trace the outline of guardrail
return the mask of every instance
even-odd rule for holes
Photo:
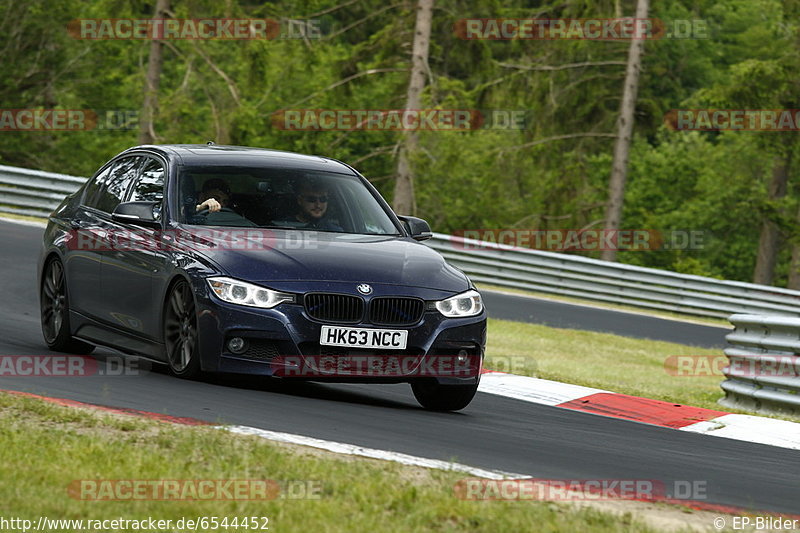
[[[465,271],[474,281],[503,287],[521,289],[644,308],[701,316],[725,318],[734,313],[747,313],[794,316],[800,317],[800,292],[782,288],[682,274],[668,271],[609,262],[574,255],[511,247],[436,233],[426,244],[440,252],[449,262]],[[86,178],[5,166],[0,166],[0,212],[46,217],[64,197],[78,188]]]
[[[65,196],[75,191],[85,182],[87,178],[0,165],[0,212],[43,217],[47,217],[59,204]]]
[[[737,314],[728,318],[736,329],[725,337],[730,345],[723,351],[728,359],[728,366],[722,371],[726,378],[721,384],[726,396],[720,403],[726,406],[758,411],[782,411],[800,415],[800,319],[787,317],[758,315]]]
[[[610,262],[573,255],[505,246],[492,243],[435,233],[428,243],[451,263],[466,272],[473,281],[504,287],[549,293],[599,301],[700,316],[726,318],[733,313],[745,313],[800,316],[800,291],[768,286],[677,273],[669,271]]]

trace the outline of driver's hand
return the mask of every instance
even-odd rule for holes
[[[222,207],[220,203],[214,198],[209,198],[209,199],[200,204],[196,208],[196,212],[202,211],[207,208],[210,213],[219,212]]]

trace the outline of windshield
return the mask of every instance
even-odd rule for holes
[[[347,233],[382,235],[398,235],[398,230],[382,206],[356,176],[297,169],[280,169],[249,167],[183,167],[179,177],[182,222],[192,225],[300,229]]]

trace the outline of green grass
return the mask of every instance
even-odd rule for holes
[[[723,395],[719,385],[723,376],[683,377],[672,375],[665,367],[666,358],[676,355],[723,355],[722,350],[705,349],[667,342],[629,338],[606,333],[554,328],[541,325],[489,319],[486,368],[609,390],[615,392],[714,409],[721,409],[717,402]]]
[[[213,516],[220,517],[269,516],[271,532],[310,532],[483,531],[645,532],[655,530],[627,512],[612,514],[593,508],[543,502],[462,501],[454,496],[453,486],[464,474],[408,467],[393,463],[348,457],[272,443],[259,438],[239,436],[208,427],[176,426],[147,420],[64,407],[29,398],[0,393],[0,495],[4,516],[36,520],[40,516],[67,519],[155,518],[176,520],[182,517]],[[83,501],[68,495],[67,488],[72,481],[86,479],[248,479],[309,480],[321,487],[319,499],[279,499],[268,501]]]

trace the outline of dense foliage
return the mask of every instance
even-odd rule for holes
[[[429,63],[431,75],[422,98],[427,108],[526,110],[525,129],[421,133],[418,153],[412,154],[418,211],[437,231],[449,233],[467,228],[573,229],[602,227],[616,118],[619,112],[628,42],[579,40],[463,40],[454,32],[453,23],[464,17],[602,18],[633,14],[635,0],[572,0],[553,2],[448,0],[435,4]],[[800,56],[795,0],[674,0],[653,3],[650,16],[664,20],[703,20],[708,38],[660,39],[646,42],[622,224],[628,229],[703,230],[703,249],[621,253],[620,261],[745,281],[752,279],[761,222],[767,216],[778,224],[782,235],[775,284],[787,284],[792,246],[800,243],[798,228],[798,192],[790,165],[788,194],[772,201],[767,192],[776,158],[791,162],[799,132],[676,132],[664,126],[665,113],[676,108],[798,109]],[[158,143],[207,142],[258,146],[327,155],[353,163],[388,197],[392,194],[398,131],[287,131],[274,127],[271,114],[281,109],[398,109],[404,105],[414,21],[413,1],[325,0],[271,2],[171,0],[172,17],[210,17],[315,19],[322,33],[321,39],[225,40],[172,40],[165,46],[155,130]],[[66,32],[69,20],[92,18],[151,18],[155,1],[130,0],[33,0],[0,3],[0,39],[4,75],[0,82],[3,109],[38,108],[140,110],[150,46],[147,40],[79,40]],[[0,163],[87,176],[118,151],[137,143],[137,129],[76,132],[0,132]]]

